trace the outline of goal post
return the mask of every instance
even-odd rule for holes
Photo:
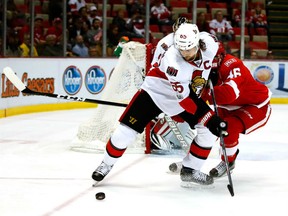
[[[131,41],[123,45],[123,49],[118,61],[107,83],[102,95],[101,100],[104,100],[128,104],[143,82],[143,78],[150,67],[150,63],[153,56],[153,44],[143,44]],[[100,103],[95,110],[95,112],[89,120],[80,124],[75,138],[72,142],[71,149],[75,151],[88,152],[103,152],[107,142],[113,132],[119,124],[118,120],[125,109],[126,108],[121,107],[100,105]],[[145,131],[140,135],[139,135],[134,145],[128,147],[126,151],[139,152],[145,152],[149,154],[150,140],[145,138],[147,133]],[[146,144],[148,147],[148,152],[146,152]]]

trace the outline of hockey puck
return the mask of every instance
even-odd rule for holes
[[[95,196],[97,200],[101,200],[105,199],[105,193],[103,192],[98,192],[98,194],[97,192]]]

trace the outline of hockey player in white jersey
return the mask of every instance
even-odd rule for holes
[[[120,124],[114,132],[107,143],[103,160],[96,170],[92,174],[92,178],[98,182],[103,180],[105,176],[109,173],[116,162],[124,153],[126,149],[131,143],[135,141],[138,133],[142,133],[149,122],[161,113],[164,113],[169,116],[179,116],[190,125],[191,129],[197,126],[199,133],[207,133],[208,129],[217,137],[222,133],[226,136],[227,134],[226,130],[227,126],[226,122],[219,118],[207,104],[199,97],[203,88],[207,82],[213,59],[218,49],[218,44],[212,36],[207,33],[200,35],[196,25],[185,23],[179,27],[174,36],[174,45],[169,47],[165,53],[149,71],[140,89],[134,96],[122,115],[119,120]],[[180,175],[182,181],[208,185],[214,182],[212,177],[200,171],[202,165],[207,158],[212,147],[211,141],[197,143],[194,139],[189,152],[183,161],[183,166]],[[203,140],[206,136],[198,136]]]
[[[161,117],[158,117],[151,130],[151,141],[157,148],[163,150],[180,149],[183,147],[179,141],[170,128],[168,123],[162,114]],[[179,27],[181,25],[185,23],[190,23],[186,17],[179,17],[175,22],[172,27],[173,28],[173,32],[167,35],[159,41],[154,52],[154,56],[151,62],[152,67],[162,56],[166,52],[170,46],[174,44],[174,34]],[[183,136],[186,142],[190,143],[194,137],[193,131],[190,130],[189,125],[185,122],[175,122],[178,128],[184,136]]]

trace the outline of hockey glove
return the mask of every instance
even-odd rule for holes
[[[201,119],[201,123],[202,123],[209,129],[211,133],[218,137],[219,137],[221,133],[224,137],[228,136],[227,127],[227,122],[223,120],[219,117],[216,115],[215,115],[213,111],[209,111],[209,112],[205,114],[205,116]]]

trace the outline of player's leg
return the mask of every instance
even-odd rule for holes
[[[264,126],[267,122],[270,116],[271,112],[271,108],[269,104],[261,108],[254,106],[245,106],[238,110],[234,111],[220,111],[222,117],[228,124],[228,130],[229,136],[224,137],[224,141],[226,149],[227,157],[229,164],[230,170],[233,170],[235,167],[235,161],[237,156],[239,152],[238,146],[239,142],[239,137],[240,133],[247,134],[259,128]],[[214,168],[208,173],[214,177],[219,177],[223,176],[226,172],[226,165],[224,161],[223,154],[221,158],[222,161]]]
[[[238,154],[239,153],[238,146],[239,135],[244,131],[244,125],[242,121],[238,117],[232,116],[228,116],[230,117],[226,117],[223,119],[227,122],[228,126],[227,132],[229,133],[229,136],[225,137],[224,140],[226,151],[228,162],[229,168],[231,172],[235,167],[235,161]],[[226,165],[223,154],[221,154],[221,161],[217,166],[210,170],[209,174],[213,177],[219,177],[223,176],[226,172]]]
[[[191,183],[195,183],[203,185],[209,185],[214,182],[212,177],[202,172],[201,169],[209,155],[211,151],[212,146],[215,142],[216,138],[209,130],[208,128],[198,123],[195,127],[197,132],[197,134],[190,146],[189,152],[184,158],[182,162],[182,168],[180,172],[180,176],[182,181],[182,185]]]
[[[143,132],[146,125],[153,119],[161,113],[161,111],[154,103],[150,97],[144,90],[137,92],[124,112],[120,118],[120,124],[114,132],[108,142],[107,142],[103,160],[98,168],[93,172],[92,177],[95,181],[101,181],[109,173],[113,166],[117,161],[124,153],[127,147],[136,140],[137,134]]]

